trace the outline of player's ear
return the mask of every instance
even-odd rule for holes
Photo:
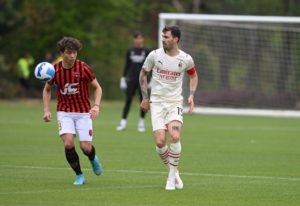
[[[174,40],[177,44],[179,41],[178,37],[173,37]]]

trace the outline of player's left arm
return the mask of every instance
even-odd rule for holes
[[[91,117],[92,120],[93,118],[93,120],[97,118],[99,114],[99,109],[102,96],[102,89],[96,78],[91,82],[91,84],[94,89],[94,104],[91,109],[89,113],[90,113]]]
[[[194,95],[197,88],[198,82],[198,77],[197,72],[195,68],[195,67],[192,68],[187,71],[187,72],[189,76],[190,80],[190,94],[188,98],[189,110],[190,115],[193,111],[194,107]]]

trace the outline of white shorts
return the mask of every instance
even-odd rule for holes
[[[59,133],[60,136],[64,134],[69,133],[76,135],[76,130],[79,137],[79,141],[92,141],[92,120],[89,113],[85,113],[65,112],[57,112],[57,116]]]
[[[167,102],[169,103],[163,102],[151,102],[150,104],[151,118],[152,123],[153,131],[161,129],[167,129],[167,124],[175,120],[180,122],[183,123],[183,106],[182,101],[178,102]]]

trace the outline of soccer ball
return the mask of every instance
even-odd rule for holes
[[[51,80],[54,76],[55,74],[55,70],[52,64],[51,64],[47,62],[42,62],[38,64],[35,68],[35,77],[40,80],[43,81],[47,81]]]

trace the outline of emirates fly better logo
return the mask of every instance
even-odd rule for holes
[[[65,95],[68,94],[74,94],[78,93],[77,85],[80,83],[66,83],[64,87],[64,90],[60,89],[61,94]]]

